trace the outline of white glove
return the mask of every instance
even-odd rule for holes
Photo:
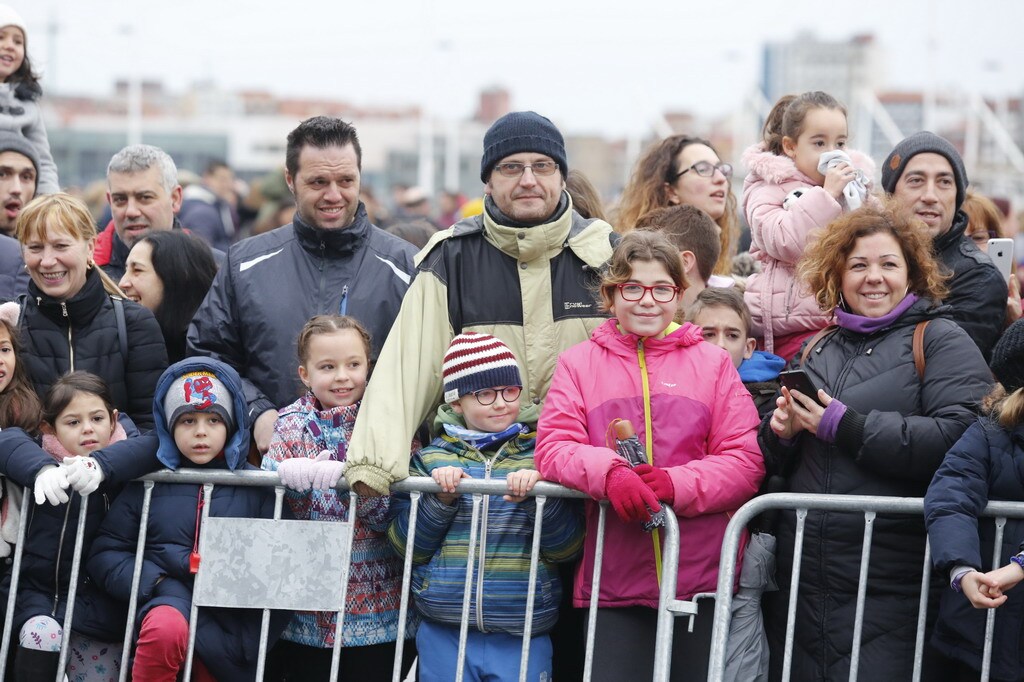
[[[293,490],[304,492],[311,490],[312,470],[316,461],[305,457],[296,457],[283,460],[278,465],[277,472],[283,485]]]
[[[96,491],[105,478],[103,471],[94,458],[86,456],[72,456],[64,458],[61,468],[65,471],[67,483],[75,490],[84,496]]]
[[[69,485],[64,469],[55,465],[46,465],[35,478],[34,489],[34,496],[36,504],[41,505],[46,501],[55,506],[69,502],[69,496],[66,491]]]
[[[313,462],[311,485],[314,489],[323,490],[331,490],[335,488],[345,469],[345,462],[330,459],[332,454],[325,449]]]

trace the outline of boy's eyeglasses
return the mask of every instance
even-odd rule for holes
[[[688,168],[676,173],[672,178],[673,182],[686,173],[692,170],[702,177],[711,178],[716,170],[720,171],[726,178],[730,178],[734,169],[731,164],[722,162],[717,164],[713,164],[707,161],[699,161]]]
[[[473,392],[472,394],[481,405],[487,406],[493,404],[496,400],[499,393],[501,394],[502,398],[507,404],[516,401],[520,396],[522,390],[522,386],[508,386],[498,390],[489,388]]]
[[[648,286],[632,283],[624,283],[616,285],[623,300],[630,302],[634,302],[642,300],[646,293],[650,292],[654,301],[660,303],[668,303],[675,299],[679,291],[679,287],[668,285],[660,285]]]
[[[514,178],[522,176],[526,169],[530,169],[535,176],[550,176],[554,174],[558,168],[558,163],[550,161],[541,161],[530,164],[526,164],[517,162],[510,162],[497,164],[495,168],[503,177]]]

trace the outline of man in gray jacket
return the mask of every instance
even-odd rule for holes
[[[33,199],[36,193],[39,171],[39,159],[32,144],[24,137],[16,133],[0,132],[0,300],[13,300],[20,294],[26,292],[29,278],[22,259],[20,246],[14,238],[15,223],[23,207]]]
[[[195,315],[187,335],[189,353],[212,356],[234,367],[242,378],[256,445],[264,453],[269,444],[278,409],[302,395],[296,371],[296,337],[306,321],[317,314],[348,314],[359,320],[371,333],[373,362],[392,326],[414,272],[414,247],[372,225],[359,198],[361,151],[355,128],[339,119],[320,116],[305,121],[289,134],[286,153],[286,181],[296,201],[296,213],[292,223],[233,245],[204,302]]]

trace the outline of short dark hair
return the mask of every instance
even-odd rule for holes
[[[218,269],[209,245],[201,238],[184,231],[176,229],[151,232],[138,241],[150,244],[152,268],[164,286],[164,297],[153,312],[166,340],[183,338],[191,319],[207,294]]]
[[[753,336],[752,332],[753,324],[751,315],[741,292],[735,287],[708,287],[701,291],[685,313],[685,319],[691,323],[704,310],[712,308],[725,308],[736,313],[744,326],[743,333],[748,337]]]
[[[357,169],[361,170],[361,148],[355,128],[351,125],[338,118],[323,116],[317,116],[304,121],[287,136],[286,159],[286,170],[293,178],[299,171],[299,157],[303,148],[307,145],[322,149],[332,146],[344,147],[349,144],[353,146],[357,159]]]
[[[638,219],[636,229],[662,232],[679,251],[691,251],[695,256],[698,273],[705,284],[711,276],[721,251],[718,226],[704,211],[689,205],[675,205],[649,211]]]

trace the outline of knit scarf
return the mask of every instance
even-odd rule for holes
[[[518,435],[530,431],[526,425],[519,423],[514,423],[501,432],[493,433],[483,432],[447,423],[442,426],[449,437],[460,440],[480,452],[489,449],[495,449]]]

